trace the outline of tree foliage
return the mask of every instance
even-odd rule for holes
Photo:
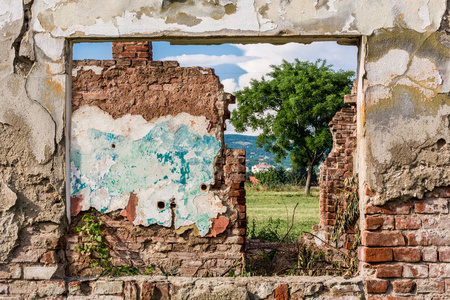
[[[289,155],[294,166],[309,168],[306,190],[308,193],[313,167],[320,162],[332,147],[332,137],[328,125],[337,111],[344,106],[343,97],[351,91],[353,71],[334,71],[331,65],[327,65],[325,60],[318,60],[313,63],[296,60],[291,63],[284,61],[280,66],[271,66],[272,70],[268,75],[269,79],[252,80],[250,86],[236,93],[237,103],[237,109],[233,112],[231,121],[237,132],[243,132],[249,128],[262,131],[256,141],[257,145],[275,154],[275,160],[279,161]]]

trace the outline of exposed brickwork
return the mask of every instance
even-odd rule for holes
[[[360,250],[360,259],[369,264],[368,268],[376,270],[374,278],[388,279],[388,287],[384,294],[395,299],[400,296],[412,299],[423,299],[421,295],[426,295],[430,299],[445,299],[445,280],[450,277],[450,267],[449,258],[450,240],[448,207],[450,198],[450,187],[442,187],[425,194],[424,198],[401,202],[389,202],[382,206],[366,206],[365,229],[362,235],[363,246]],[[393,226],[383,227],[381,221],[374,221],[393,217],[395,221]],[[368,293],[378,293],[378,289],[367,289]],[[370,286],[375,279],[367,279],[367,286]],[[392,251],[392,255],[382,255],[388,251]],[[372,257],[366,253],[373,253]]]
[[[344,186],[344,179],[353,175],[354,167],[354,152],[356,149],[356,81],[350,95],[346,95],[343,101],[351,106],[341,109],[329,124],[333,137],[333,149],[320,167],[321,172],[320,179],[320,225],[314,229],[317,231],[325,232],[325,237],[327,240],[336,220],[336,203],[339,199],[340,191]],[[353,247],[354,233],[350,231],[343,235],[343,240],[339,242],[339,245],[347,249]],[[383,225],[385,220],[372,220],[372,226],[389,226],[389,224]],[[340,209],[345,209],[345,202]]]
[[[113,60],[100,61],[96,60],[74,61],[72,110],[76,111],[81,105],[95,105],[116,118],[127,114],[140,115],[149,121],[156,118],[183,113],[188,113],[195,116],[204,116],[210,121],[209,130],[223,143],[223,132],[225,128],[225,120],[229,118],[228,104],[234,102],[234,97],[224,92],[218,78],[211,69],[179,67],[177,62],[151,61],[151,43],[135,43],[113,43]],[[116,266],[132,265],[143,271],[152,266],[156,267],[156,274],[161,273],[160,267],[167,271],[174,270],[177,275],[186,276],[222,275],[241,259],[244,249],[246,223],[245,188],[245,151],[222,148],[215,160],[215,185],[210,187],[222,200],[227,209],[226,213],[215,219],[210,219],[212,225],[209,234],[202,239],[192,226],[178,230],[157,225],[146,227],[131,224],[119,211],[103,215],[93,210],[88,214],[96,214],[102,223],[102,234],[105,238],[112,258],[111,263]],[[87,240],[75,231],[84,213],[75,211],[66,240],[66,255],[68,263],[68,273],[72,276],[90,276],[101,272],[101,268],[90,268],[88,260],[74,248]],[[54,259],[52,253],[44,253],[38,258],[50,262]],[[135,60],[146,63],[133,64]],[[150,53],[147,57],[141,53]]]
[[[147,65],[149,61],[153,61],[152,56],[153,56],[152,49],[152,42],[113,42],[112,51],[113,56],[113,60],[117,60],[120,65],[125,66],[130,66]]]

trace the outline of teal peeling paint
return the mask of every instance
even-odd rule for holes
[[[88,140],[90,146],[83,149],[71,148],[71,163],[72,167],[71,178],[72,195],[88,195],[89,206],[103,212],[124,208],[129,197],[120,200],[116,197],[137,193],[139,199],[138,210],[139,216],[146,216],[140,224],[147,225],[154,224],[171,225],[171,217],[169,205],[171,198],[174,198],[177,205],[175,211],[175,226],[178,227],[196,223],[202,236],[206,235],[209,231],[210,223],[209,219],[217,216],[213,211],[199,213],[193,201],[198,196],[209,194],[200,190],[200,184],[214,184],[214,172],[213,167],[215,158],[221,148],[221,143],[214,137],[206,135],[202,136],[185,125],[181,125],[175,132],[170,131],[170,120],[159,123],[142,138],[137,140],[130,140],[123,136],[105,132],[92,128],[88,129],[85,136]],[[144,195],[149,188],[157,189],[150,194],[148,198],[142,199],[138,195]],[[155,205],[159,201],[165,201],[165,208],[161,210]]]

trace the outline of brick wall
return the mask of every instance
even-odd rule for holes
[[[79,235],[75,227],[80,225],[84,214],[96,215],[103,224],[102,233],[110,250],[112,264],[116,266],[132,265],[143,271],[151,267],[156,267],[155,274],[161,274],[160,266],[167,270],[175,270],[179,276],[220,276],[239,263],[242,257],[246,226],[245,203],[245,151],[226,149],[223,142],[223,132],[225,128],[225,120],[230,117],[227,106],[235,100],[233,96],[223,92],[223,88],[212,69],[195,67],[191,68],[183,68],[173,61],[151,61],[151,43],[113,43],[113,60],[100,61],[96,60],[74,61],[72,111],[76,112],[82,106],[96,106],[116,119],[128,114],[138,115],[147,120],[174,116],[181,113],[205,117],[210,121],[208,130],[221,141],[222,147],[214,161],[214,175],[215,183],[208,188],[222,199],[222,203],[228,210],[212,221],[212,225],[209,234],[205,237],[200,237],[194,226],[177,228],[157,225],[143,226],[131,224],[121,212],[101,213],[92,209],[87,212],[81,212],[75,198],[72,202],[72,220],[66,240],[66,253],[68,265],[68,275],[73,276],[92,276],[101,272],[101,268],[89,268],[90,261],[74,249],[87,240]]]
[[[389,202],[382,206],[366,206],[364,210],[365,214],[364,229],[362,236],[362,246],[359,250],[359,256],[366,273],[370,276],[366,281],[366,288],[371,300],[386,299],[447,299],[450,292],[450,223],[449,213],[450,187],[442,187],[426,193],[423,199],[412,199],[407,201]],[[370,190],[365,192],[370,195]],[[378,297],[377,294],[384,294]]]
[[[130,66],[147,65],[148,62],[153,60],[152,43],[150,42],[113,42],[112,51],[113,60],[115,60],[116,64]]]
[[[344,187],[344,179],[354,174],[354,153],[356,149],[356,81],[350,95],[346,95],[344,99],[345,103],[350,105],[350,107],[345,107],[338,112],[329,124],[333,137],[333,149],[320,167],[321,172],[320,177],[320,224],[314,228],[316,232],[320,232],[327,241],[336,221],[336,204],[338,203],[341,191]],[[354,233],[350,231],[343,235],[343,240],[339,242],[339,246],[349,250],[353,244]],[[345,207],[346,203],[341,203],[341,212]]]

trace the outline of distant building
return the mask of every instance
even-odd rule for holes
[[[252,171],[253,173],[257,173],[262,171],[266,171],[273,167],[273,166],[268,164],[264,162],[262,162],[256,165],[252,166]]]

